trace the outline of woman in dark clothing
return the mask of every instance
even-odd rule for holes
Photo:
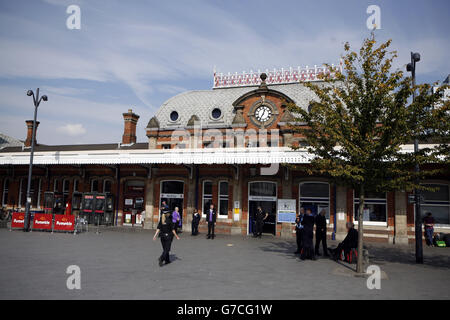
[[[158,258],[159,266],[163,265],[164,260],[166,264],[170,263],[169,252],[170,252],[171,244],[173,240],[174,235],[178,240],[180,239],[176,233],[170,212],[171,211],[165,211],[161,218],[154,236],[152,240],[156,240],[156,238],[160,233],[161,242],[163,249],[162,255]]]
[[[313,234],[314,224],[315,220],[310,209],[306,209],[306,214],[303,218],[302,222],[303,228],[303,245],[301,257],[302,260],[305,260],[305,258],[315,260],[314,250],[313,243]]]

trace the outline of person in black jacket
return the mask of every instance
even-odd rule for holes
[[[215,235],[214,234],[214,228],[216,224],[216,220],[217,214],[215,209],[214,208],[214,204],[212,204],[211,203],[210,208],[206,213],[205,211],[206,217],[206,221],[208,225],[208,230],[207,239],[214,239]]]
[[[302,222],[304,215],[304,208],[301,208],[300,211],[299,215],[296,217],[295,226],[296,235],[297,251],[293,252],[296,254],[300,254],[303,246],[303,227]]]
[[[303,228],[303,251],[300,258],[303,260],[306,258],[310,259],[315,260],[313,241],[314,217],[312,213],[311,209],[307,209],[304,217],[302,222]]]
[[[344,250],[345,259],[347,259],[347,255],[351,250],[353,248],[357,248],[358,246],[358,231],[354,229],[354,225],[353,222],[347,222],[346,226],[348,231],[347,235],[344,240],[340,243],[336,249],[332,249],[330,250],[332,254],[335,261],[339,260],[342,250]]]
[[[199,214],[197,209],[194,209],[192,220],[192,235],[194,236],[198,235],[198,228],[200,220],[200,214]]]
[[[268,213],[265,213],[263,212],[261,207],[259,205],[255,214],[255,230],[254,237],[257,237],[261,238],[264,224],[264,219],[265,221],[268,216]]]
[[[326,235],[327,228],[327,224],[325,215],[326,213],[325,209],[322,209],[320,213],[315,217],[316,233],[315,254],[315,255],[320,256],[319,247],[321,241],[323,248],[324,256],[329,256],[327,248]]]
[[[166,264],[170,263],[169,251],[170,253],[171,244],[173,240],[174,235],[178,240],[180,239],[176,233],[170,212],[171,211],[165,211],[161,217],[157,229],[153,238],[155,240],[159,233],[163,250],[162,255],[158,259],[159,264],[160,268],[163,264],[164,260]]]

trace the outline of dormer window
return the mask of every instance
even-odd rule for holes
[[[176,122],[179,118],[179,115],[177,111],[172,111],[170,114],[170,119],[172,122]]]
[[[217,108],[214,108],[211,113],[211,117],[215,120],[217,120],[221,118],[222,114],[222,113],[221,109]]]

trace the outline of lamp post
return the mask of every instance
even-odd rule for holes
[[[27,233],[30,229],[30,224],[31,216],[30,218],[31,197],[30,193],[32,173],[33,158],[34,154],[35,138],[36,126],[37,110],[39,105],[42,100],[47,102],[48,98],[46,95],[39,97],[39,87],[36,90],[36,96],[32,90],[27,90],[27,96],[32,96],[34,105],[35,106],[34,115],[31,146],[30,161],[28,175],[27,189],[26,198],[26,202],[24,230]]]
[[[415,217],[415,231],[416,263],[423,263],[423,257],[422,234],[421,211],[420,206],[420,202],[421,202],[419,190],[416,188],[414,189]],[[420,54],[411,52],[411,62],[407,64],[407,71],[411,73],[412,77],[413,93],[413,102],[415,98],[415,76],[416,62],[420,61]],[[419,148],[418,144],[417,133],[414,142],[414,151],[417,155]],[[420,169],[418,164],[416,160],[415,168],[415,172],[418,173]],[[416,182],[418,185],[419,181],[417,177]]]

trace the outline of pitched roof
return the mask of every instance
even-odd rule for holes
[[[23,145],[23,143],[19,140],[9,136],[2,133],[0,133],[0,150],[1,150],[8,147],[14,147],[19,146],[19,147]]]

